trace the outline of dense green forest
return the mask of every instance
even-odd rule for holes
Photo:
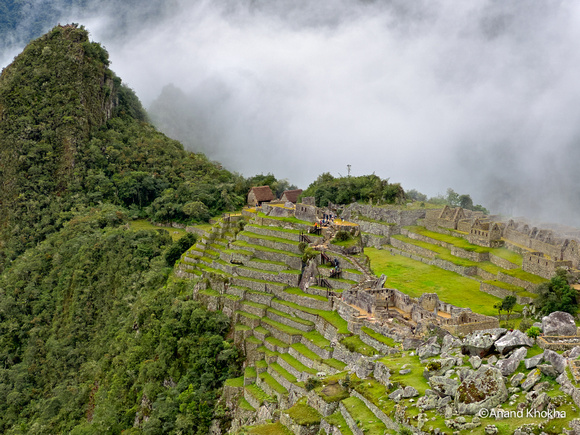
[[[366,202],[371,201],[376,204],[381,203],[393,204],[405,201],[405,192],[399,183],[389,183],[388,179],[384,180],[374,174],[354,177],[335,177],[328,173],[323,173],[304,191],[302,196],[315,196],[317,206],[326,206],[330,203],[339,204],[347,204],[358,201]]]
[[[108,54],[98,43],[90,42],[86,30],[75,26],[57,27],[48,34],[30,44],[3,73],[0,82],[0,267],[60,228],[77,209],[109,202],[127,208],[131,217],[147,217],[159,222],[176,221],[187,223],[203,221],[221,211],[237,209],[243,204],[250,184],[273,180],[246,179],[211,162],[203,155],[186,152],[181,144],[166,137],[146,122],[146,114],[137,98],[108,67]]]
[[[56,28],[31,44],[0,75],[0,432],[12,434],[95,433],[207,433],[211,419],[223,416],[216,404],[219,388],[226,378],[239,375],[240,364],[238,350],[225,338],[230,328],[228,317],[201,309],[192,299],[191,282],[177,279],[172,273],[173,262],[194,240],[173,242],[166,230],[134,231],[127,224],[132,217],[193,222],[241,205],[252,180],[230,172],[200,154],[187,153],[179,143],[162,135],[146,122],[147,116],[133,92],[109,69],[108,53],[98,44],[89,41],[86,29],[73,25]]]

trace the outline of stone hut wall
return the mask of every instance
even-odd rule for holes
[[[540,276],[547,279],[551,279],[554,275],[557,268],[563,268],[567,269],[572,268],[572,261],[556,261],[546,257],[538,253],[528,253],[523,256],[523,264],[522,269],[527,272]]]
[[[295,217],[298,219],[310,222],[314,222],[317,221],[317,209],[314,205],[310,205],[303,202],[296,204],[295,211]]]

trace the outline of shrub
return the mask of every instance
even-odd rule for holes
[[[346,241],[350,239],[351,237],[350,233],[346,231],[342,230],[341,230],[336,233],[335,238],[336,241]]]
[[[539,327],[533,326],[526,331],[527,336],[531,338],[536,338],[540,335],[541,331]]]
[[[308,378],[305,384],[305,389],[308,391],[310,391],[314,389],[321,385],[321,381],[319,378],[315,377],[311,377],[309,378]]]

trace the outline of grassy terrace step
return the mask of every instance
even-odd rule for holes
[[[270,368],[282,377],[294,384],[297,384],[297,378],[277,363],[271,363],[269,366]]]
[[[244,397],[240,397],[240,399],[238,403],[238,407],[241,409],[252,412],[255,412],[256,410],[253,406],[249,404],[249,403]]]
[[[300,224],[305,225],[312,226],[311,222],[298,219],[295,217],[284,217],[270,216],[266,215],[262,212],[258,211],[256,216],[268,219],[270,219],[282,222]]]
[[[418,226],[403,227],[413,233],[449,244],[467,251],[482,253],[488,252],[500,258],[502,258],[510,262],[519,265],[523,264],[521,255],[503,248],[495,248],[483,247],[469,243],[468,241],[460,237],[456,237],[443,234],[427,230],[426,227]]]
[[[289,287],[284,290],[285,293],[296,295],[303,297],[307,297],[313,299],[315,299],[321,301],[328,301],[327,297],[311,294],[306,293],[299,288],[295,287]]]
[[[356,425],[367,435],[383,435],[387,428],[365,404],[362,400],[352,396],[343,400],[342,403],[355,422],[360,422]]]
[[[264,310],[269,308],[269,306],[264,304],[244,300],[243,302],[242,300],[242,305],[246,305],[252,307],[260,309],[264,309]]]
[[[365,343],[361,340],[359,336],[354,335],[352,336],[343,338],[340,342],[342,344],[350,351],[359,353],[362,355],[370,357],[380,353],[373,347]]]
[[[260,372],[268,368],[268,363],[264,360],[258,360],[260,361],[256,361],[255,366],[257,371]]]
[[[231,378],[226,380],[224,385],[227,387],[243,387],[244,381],[244,376],[242,376],[235,378]]]
[[[295,303],[274,298],[272,301],[287,306],[291,308],[311,314],[319,316],[325,320],[336,328],[340,334],[349,334],[350,332],[348,329],[348,322],[342,318],[338,312],[336,311],[319,310],[306,307],[300,305]]]
[[[255,368],[251,366],[249,366],[245,368],[244,375],[244,379],[254,379],[257,377],[257,373]]]
[[[524,271],[520,269],[511,269],[509,270],[502,270],[502,273],[534,284],[541,284],[549,281],[544,278]]]
[[[252,396],[261,404],[265,402],[275,403],[277,401],[276,400],[264,392],[260,387],[255,384],[252,384],[245,387],[245,391],[246,391]]]
[[[301,373],[305,372],[313,375],[317,375],[317,371],[306,366],[290,355],[286,353],[282,353],[284,354],[280,354],[279,358],[283,360],[289,365]]]
[[[259,378],[269,386],[273,390],[281,394],[288,394],[288,390],[275,380],[271,375],[266,372],[263,372],[259,374]]]
[[[329,358],[331,359],[327,359],[323,360],[323,363],[339,371],[343,371],[347,366],[347,364],[343,363],[343,362],[333,358]]]
[[[248,237],[252,239],[257,239],[266,240],[278,243],[297,246],[299,245],[299,242],[291,240],[278,237],[268,236],[266,236],[254,233],[247,231],[243,231],[238,234],[238,236],[244,236]]]
[[[278,421],[279,422],[273,423],[269,423],[262,425],[251,427],[246,430],[249,432],[243,432],[248,434],[257,435],[294,435],[292,431],[285,427],[282,423]]]
[[[333,426],[338,427],[342,435],[354,435],[354,434],[349,427],[341,413],[338,411],[333,414],[329,416],[324,418],[329,424]]]
[[[325,338],[317,331],[315,330],[310,332],[306,333],[303,334],[304,338],[308,340],[312,343],[318,347],[322,349],[328,349],[330,346],[330,341]]]
[[[292,327],[275,321],[265,317],[261,319],[262,324],[267,325],[280,331],[291,336],[295,336],[297,335],[302,336],[303,332],[297,329]]]
[[[361,330],[366,334],[377,341],[390,347],[395,347],[397,346],[397,342],[390,338],[378,333],[371,329],[363,326]]]
[[[314,323],[310,321],[303,319],[299,317],[293,316],[284,312],[275,309],[270,307],[267,311],[275,314],[281,317],[283,317],[295,322],[298,323],[302,324],[306,326],[314,326]]]
[[[381,250],[374,248],[365,248],[365,254],[369,256],[373,272],[378,276],[384,274],[388,277],[385,287],[395,288],[412,297],[417,298],[427,292],[437,293],[441,301],[460,307],[471,308],[474,312],[492,316],[497,314],[493,307],[500,299],[494,296],[479,291],[480,283],[474,280],[449,271],[402,256],[394,255],[387,250]]]
[[[230,255],[237,254],[246,256],[251,257],[254,255],[252,251],[241,249],[222,249],[222,253],[224,253]]]
[[[301,258],[301,255],[277,249],[271,248],[263,247],[259,245],[253,244],[241,240],[237,240],[231,244],[244,250],[251,249],[255,251],[261,251],[275,253],[283,255]]]
[[[249,326],[241,324],[236,324],[234,328],[235,331],[247,331],[253,329],[249,327]]]
[[[523,297],[536,298],[538,295],[530,292],[525,289],[521,287],[509,284],[501,281],[494,280],[492,281],[482,281],[485,283],[497,287],[502,288],[509,291],[517,294],[518,296]]]
[[[263,343],[261,340],[256,337],[252,335],[252,336],[246,338],[246,343],[255,345],[258,347],[262,345]]]
[[[283,412],[288,414],[295,423],[301,426],[309,426],[316,425],[320,424],[322,417],[318,411],[307,404],[307,398],[303,397],[293,406],[289,409]]]
[[[214,297],[220,297],[220,293],[212,289],[204,289],[206,290],[201,290],[200,289],[199,294],[201,294]]]
[[[203,271],[206,272],[218,275],[223,275],[228,277],[232,277],[233,275],[230,274],[221,270],[212,268],[204,265],[202,264],[197,264],[198,268]]]
[[[283,341],[271,336],[267,336],[269,337],[266,337],[265,342],[277,347],[279,349],[286,352],[290,346],[289,344]]]
[[[238,301],[242,299],[240,296],[232,294],[226,294],[228,293],[222,295],[222,296],[229,299],[233,301]]]
[[[305,357],[313,361],[320,362],[322,362],[322,358],[303,344],[301,343],[295,343],[297,344],[292,344],[291,347],[292,348],[297,352],[301,354]]]

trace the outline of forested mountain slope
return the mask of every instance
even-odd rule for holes
[[[239,374],[239,352],[225,337],[231,325],[224,315],[206,312],[191,300],[192,286],[173,277],[167,255],[177,247],[166,230],[134,231],[127,224],[131,217],[140,216],[160,220],[198,221],[242,202],[247,181],[198,154],[186,153],[181,144],[164,136],[146,122],[146,115],[137,98],[108,67],[108,54],[99,44],[89,41],[87,31],[74,25],[59,27],[32,43],[0,75],[0,432],[13,434],[96,433],[206,433],[214,416],[217,390],[226,378]]]
[[[247,188],[245,180],[208,161],[203,155],[186,152],[181,144],[166,137],[145,122],[146,115],[138,99],[108,67],[108,54],[98,43],[90,42],[86,30],[72,26],[58,26],[46,35],[31,43],[0,76],[0,267],[62,226],[71,216],[73,211],[107,202],[127,207],[134,214],[159,220],[190,221],[207,219],[208,215],[241,205]]]

